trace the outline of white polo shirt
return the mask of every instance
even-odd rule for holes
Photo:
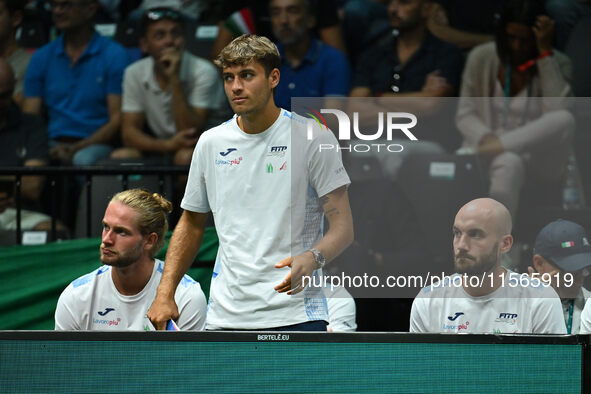
[[[157,137],[164,139],[171,137],[177,132],[173,116],[172,101],[172,95],[170,89],[165,91],[161,89],[155,78],[154,71],[154,59],[150,56],[132,63],[125,71],[123,81],[122,112],[143,112],[148,126]],[[182,55],[179,76],[184,94],[189,104],[193,107],[208,109],[214,112],[222,110],[226,104],[226,100],[220,76],[214,65],[208,61],[184,51]],[[215,113],[210,113],[209,118],[217,124],[224,119],[216,119]]]

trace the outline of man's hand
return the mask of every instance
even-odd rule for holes
[[[478,146],[478,153],[485,159],[489,160],[494,158],[503,152],[504,148],[500,139],[497,135],[493,134],[485,134],[481,139]]]
[[[428,27],[432,27],[434,25],[442,25],[449,26],[449,21],[445,9],[438,3],[431,3],[429,15],[428,20]]]
[[[310,277],[315,269],[317,269],[317,264],[311,251],[307,251],[300,255],[289,257],[276,264],[275,268],[291,267],[291,271],[287,275],[281,283],[274,287],[277,292],[282,293],[287,292],[288,295],[293,295],[298,293],[303,290],[302,285],[302,277],[305,276]]]
[[[183,148],[191,148],[195,146],[197,142],[196,131],[193,127],[192,129],[187,129],[178,131],[174,136],[165,141],[165,143],[169,152],[175,152]]]
[[[448,85],[447,80],[443,77],[439,75],[439,70],[434,70],[436,71],[431,72],[426,76],[424,84],[422,88],[422,92],[428,93],[434,96],[440,95],[445,89]]]
[[[552,51],[552,46],[554,35],[554,21],[547,16],[541,15],[537,17],[535,24],[532,29],[535,35],[539,54],[541,54],[545,52]]]
[[[153,325],[156,330],[165,330],[167,321],[171,319],[175,321],[179,318],[178,308],[174,299],[175,298],[168,298],[161,296],[157,295],[154,301],[148,311],[147,316]]]
[[[164,49],[158,61],[159,61],[163,72],[165,76],[169,79],[175,76],[178,77],[180,69],[181,59],[181,52],[171,47]]]
[[[71,164],[73,156],[75,152],[72,146],[68,144],[59,144],[50,149],[50,157],[55,160],[58,160],[64,164]]]

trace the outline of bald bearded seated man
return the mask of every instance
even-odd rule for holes
[[[518,274],[502,267],[500,258],[511,249],[513,243],[511,215],[505,206],[495,200],[488,198],[480,198],[472,201],[463,206],[456,215],[453,227],[453,241],[455,274],[422,289],[413,302],[410,320],[410,332],[447,333],[466,333],[481,334],[485,333],[566,334],[566,329],[560,299],[554,289],[548,284],[524,274]]]

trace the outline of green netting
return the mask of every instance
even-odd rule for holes
[[[0,247],[0,330],[19,330],[54,329],[54,311],[60,294],[71,281],[101,266],[99,255],[100,238],[74,240],[35,246],[20,246]],[[214,261],[217,252],[218,240],[215,229],[207,227],[201,249],[195,261]],[[200,283],[207,297],[208,296],[212,267],[190,268],[188,274]],[[165,247],[156,257],[164,259],[171,233],[168,233]]]

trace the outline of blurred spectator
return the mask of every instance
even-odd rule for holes
[[[275,102],[277,106],[291,110],[291,97],[310,97],[347,96],[349,88],[350,70],[346,57],[341,52],[313,37],[312,30],[317,22],[311,11],[309,0],[270,0],[270,13],[273,32],[279,42],[277,46],[282,59],[281,71],[281,79],[275,90]]]
[[[461,54],[457,48],[436,38],[427,29],[427,22],[432,5],[431,0],[392,0],[388,7],[390,22],[394,30],[392,35],[387,37],[365,51],[357,63],[353,80],[353,88],[349,96],[356,97],[384,96],[401,97],[428,97],[451,96],[457,91],[462,67]]]
[[[127,148],[119,149],[112,153],[112,158],[136,158],[151,153],[174,154],[174,163],[178,165],[190,165],[193,149],[200,135],[209,125],[218,124],[224,120],[218,117],[226,106],[221,79],[213,64],[206,60],[195,56],[184,50],[184,39],[183,24],[179,12],[166,8],[157,8],[146,12],[142,20],[143,33],[140,43],[141,47],[149,56],[134,63],[126,69],[124,77],[122,110],[123,114],[122,137]],[[153,135],[146,133],[146,123]]]
[[[387,6],[390,0],[346,0],[342,10],[343,28],[343,33],[348,53],[353,65],[355,64],[360,54],[384,34],[392,30],[388,18]]]
[[[557,220],[545,226],[536,237],[533,253],[533,268],[529,267],[530,274],[550,283],[556,291],[561,299],[568,334],[580,334],[581,314],[587,300],[591,294],[588,290],[583,287],[583,282],[588,268],[591,264],[591,246],[584,228],[578,224],[567,220]]]
[[[513,244],[511,216],[506,208],[498,202],[489,198],[472,200],[462,207],[457,214],[453,226],[453,239],[455,274],[422,289],[413,302],[410,321],[410,332],[425,333],[455,333],[478,334],[506,333],[533,334],[565,334],[566,330],[561,311],[561,303],[555,291],[550,287],[535,285],[533,281],[521,280],[519,275],[502,267],[501,262],[502,255],[509,252]]]
[[[584,17],[591,16],[591,0],[545,0],[546,8],[548,14],[555,22],[556,38],[555,47],[561,50],[565,49],[570,33],[578,21]]]
[[[462,65],[462,55],[458,48],[433,36],[427,28],[427,21],[432,5],[431,0],[391,0],[388,6],[388,13],[393,31],[381,39],[363,53],[356,63],[350,97],[376,97],[419,98],[453,96],[458,91]],[[452,149],[459,145],[459,139],[454,130],[447,126],[443,126],[442,117],[448,115],[441,112],[440,102],[436,100],[411,100],[404,102],[404,110],[423,115],[438,115],[436,124],[428,126],[428,122],[421,122],[417,131],[421,144],[407,144],[402,155],[396,153],[397,158],[386,168],[387,172],[394,174],[406,155],[417,153],[443,153],[443,148]],[[363,113],[375,113],[376,104],[382,106],[385,113],[393,109],[388,106],[393,100],[376,100],[368,104],[368,108],[358,112]],[[386,153],[381,155],[381,161],[391,154]],[[444,119],[445,125],[453,123],[450,119]]]
[[[51,158],[65,164],[90,165],[109,155],[113,148],[109,144],[117,134],[120,126],[121,84],[123,72],[128,63],[127,53],[123,47],[111,40],[101,36],[94,30],[92,22],[99,5],[96,0],[83,0],[59,1],[52,1],[52,13],[55,27],[63,33],[55,40],[37,50],[32,57],[25,79],[25,99],[23,110],[28,113],[39,114],[43,113],[43,103],[47,109]]]
[[[120,20],[120,15],[119,10],[120,4],[120,0],[98,0],[100,4],[100,9],[98,12],[103,18],[106,21],[112,22],[116,22]]]
[[[13,71],[16,82],[13,99],[21,107],[23,100],[23,93],[24,77],[31,55],[22,48],[19,47],[15,37],[17,28],[22,23],[24,8],[24,3],[20,0],[0,0],[0,57],[7,60]]]
[[[489,195],[505,204],[515,218],[520,191],[526,177],[547,181],[556,181],[562,179],[574,129],[574,120],[571,114],[561,109],[560,100],[536,100],[531,97],[564,97],[573,95],[570,84],[571,68],[569,59],[563,54],[552,49],[553,23],[547,16],[543,16],[543,8],[537,0],[520,0],[507,3],[502,12],[495,41],[477,46],[469,55],[463,76],[461,94],[457,117],[457,125],[464,137],[463,148],[471,153],[478,152],[489,164],[490,184]],[[499,99],[484,100],[480,97],[495,97]]]
[[[22,113],[19,107],[12,101],[12,96],[15,85],[15,79],[11,68],[5,59],[0,59],[0,166],[5,167],[9,166],[16,167],[24,166],[29,167],[47,165],[48,157],[47,135],[44,127],[41,118]],[[17,226],[16,215],[16,209],[14,209],[14,177],[2,177],[0,193],[0,230],[16,230]],[[22,177],[21,192],[24,207],[36,208],[38,204],[43,185],[43,178],[36,176]],[[50,218],[44,214],[24,209],[21,213],[21,230],[49,230],[51,226]]]
[[[210,0],[143,0],[136,10],[131,13],[130,19],[134,19],[139,20],[145,11],[155,8],[169,8],[181,13],[183,17],[186,21],[198,21],[205,12],[210,8],[211,2]]]
[[[269,22],[269,0],[251,0],[247,1],[231,0],[223,0],[221,7],[222,18],[218,23],[219,29],[218,36],[212,50],[212,58],[215,58],[222,49],[235,38],[246,33],[256,34],[261,36],[272,37],[272,29]],[[310,4],[315,16],[316,24],[315,33],[321,41],[345,53],[346,49],[343,40],[335,0],[321,0]]]
[[[494,37],[494,30],[495,14],[499,5],[499,0],[480,0],[476,2],[472,0],[435,0],[429,16],[428,27],[432,34],[442,40],[453,44],[462,49],[468,49],[488,41],[492,41]]]

